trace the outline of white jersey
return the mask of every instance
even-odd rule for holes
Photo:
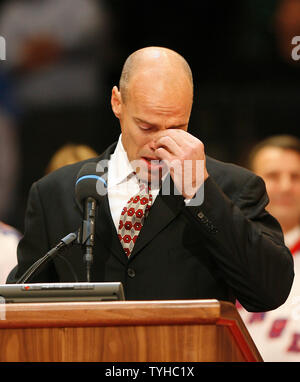
[[[283,305],[272,311],[257,313],[252,313],[248,312],[237,303],[238,311],[242,318],[264,361],[269,362],[300,362],[300,236],[296,241],[289,247],[293,255],[294,261],[294,267],[295,275],[293,285],[289,297]]]
[[[10,271],[17,265],[17,247],[20,239],[20,235],[18,231],[11,227],[1,222],[0,223],[0,284],[4,284]]]

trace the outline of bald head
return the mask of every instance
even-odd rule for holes
[[[122,70],[119,87],[123,102],[126,102],[128,96],[128,92],[132,79],[137,76],[146,76],[150,74],[153,78],[153,81],[162,80],[167,83],[177,81],[182,83],[187,82],[191,89],[191,93],[193,97],[193,79],[191,70],[186,60],[179,54],[171,49],[160,47],[145,47],[147,48],[140,49],[131,54],[126,60]]]
[[[139,50],[132,54],[127,60],[124,66],[120,82],[120,88],[114,86],[112,90],[111,103],[113,112],[119,120],[122,134],[121,139],[129,161],[140,161],[145,164],[144,158],[157,159],[154,148],[156,139],[163,131],[178,130],[187,131],[193,102],[193,87],[191,71],[185,60],[178,53],[165,48],[151,47]],[[149,177],[159,179],[162,175],[161,171],[152,171],[152,167],[141,165],[142,169],[138,176],[142,179],[149,181]]]

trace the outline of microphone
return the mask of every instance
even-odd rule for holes
[[[84,260],[86,267],[87,282],[90,282],[91,274],[91,268],[93,261],[93,251],[95,232],[95,220],[97,207],[102,198],[103,192],[99,192],[101,187],[107,188],[106,181],[96,173],[96,164],[92,163],[88,163],[82,167],[78,174],[75,187],[75,192],[77,200],[83,208],[83,219],[78,238],[79,243],[84,246],[85,249]]]
[[[64,248],[68,246],[74,242],[77,238],[77,234],[75,233],[70,233],[62,239],[61,238],[60,242],[45,255],[34,263],[17,281],[16,283],[19,284],[25,283],[34,275],[40,271],[43,265],[55,256]]]

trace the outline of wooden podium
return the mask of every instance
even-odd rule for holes
[[[233,304],[214,300],[178,300],[172,301],[112,302],[92,302],[0,304],[0,361],[29,362],[193,362],[263,361],[257,349]]]

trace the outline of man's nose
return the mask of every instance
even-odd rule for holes
[[[151,139],[148,144],[148,148],[149,147],[151,151],[155,151],[156,146],[155,145],[155,140],[153,139]]]

